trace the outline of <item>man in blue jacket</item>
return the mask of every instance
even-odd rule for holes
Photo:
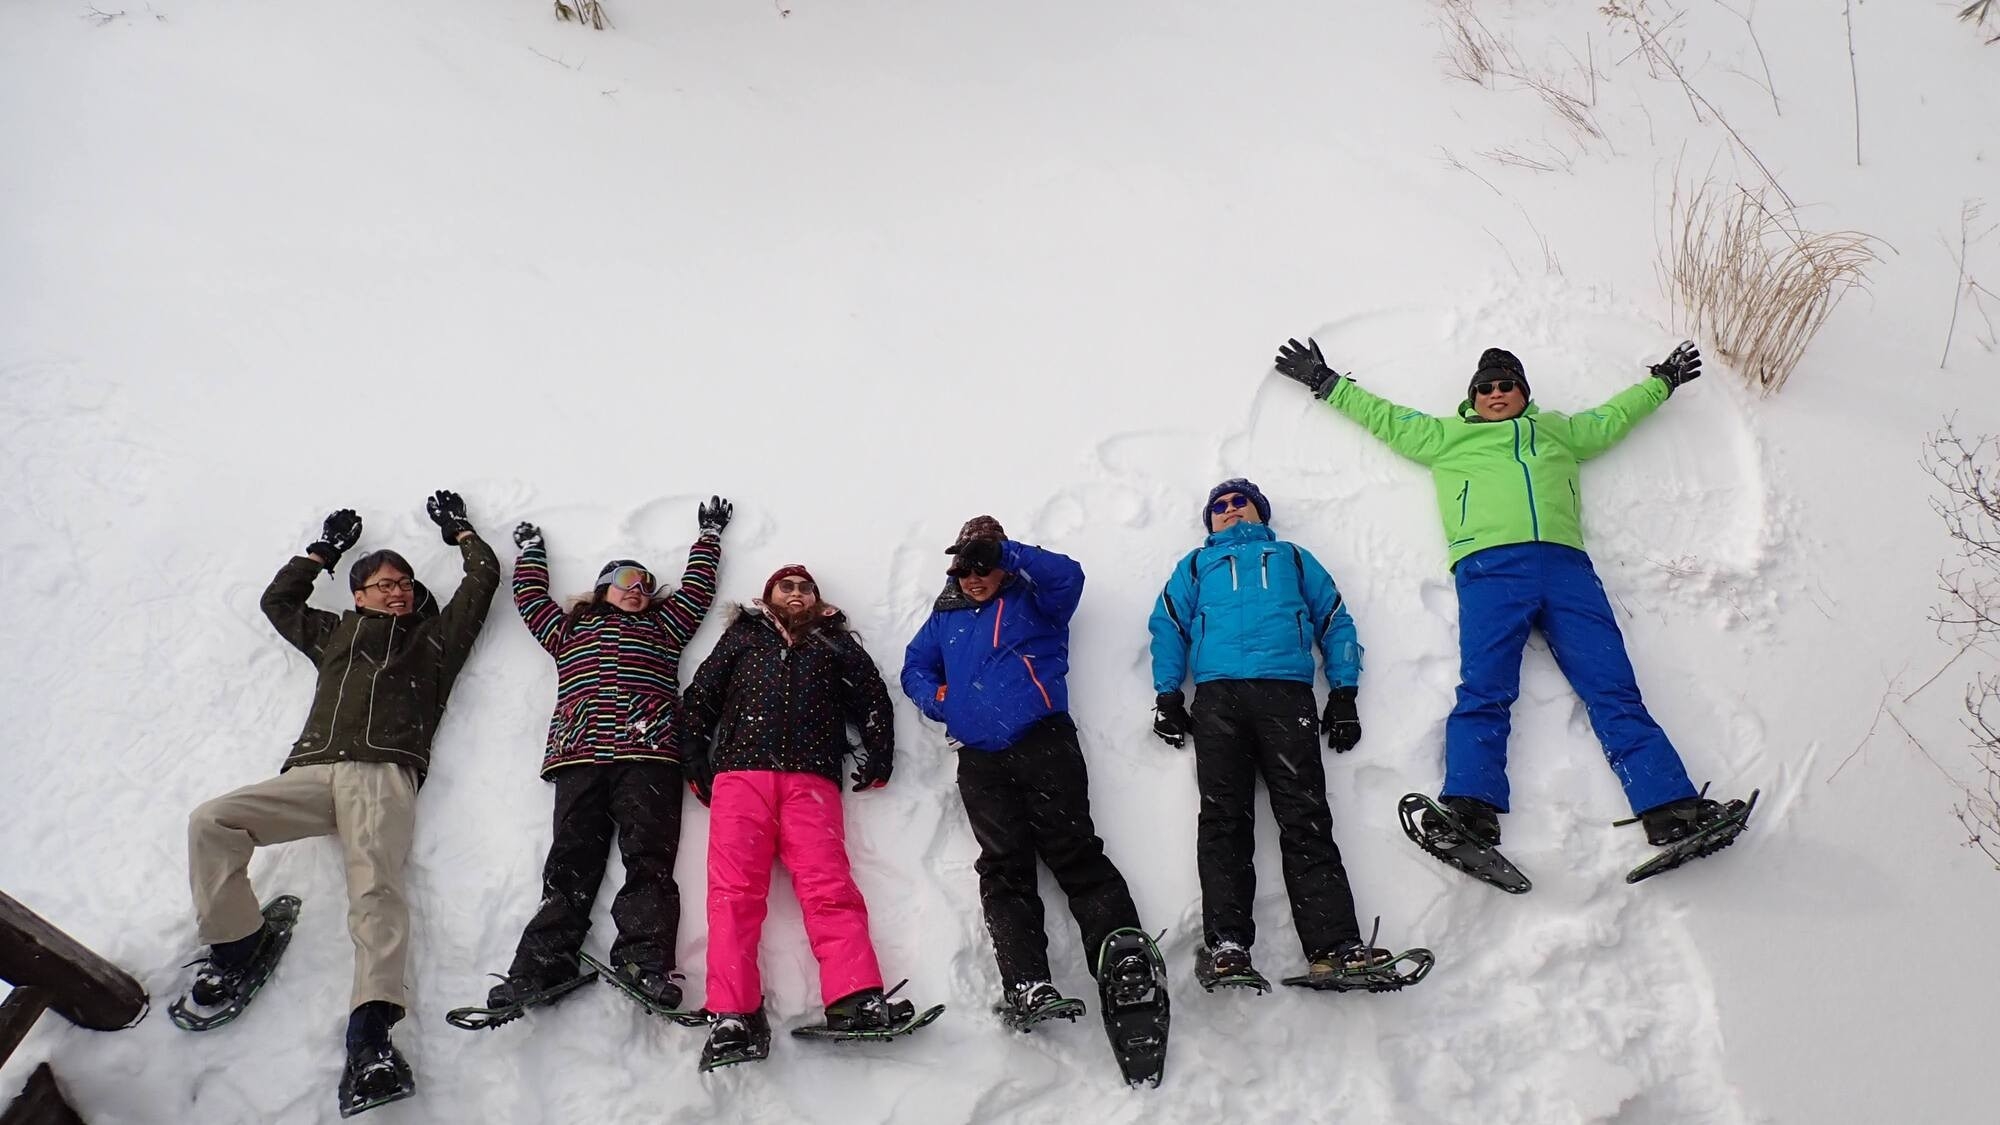
[[[1254,938],[1254,786],[1262,774],[1279,829],[1283,869],[1297,932],[1313,975],[1330,976],[1387,960],[1387,953],[1363,946],[1348,877],[1334,842],[1317,734],[1337,753],[1352,750],[1362,735],[1355,702],[1363,648],[1331,576],[1312,554],[1273,534],[1267,497],[1248,479],[1234,478],[1214,487],[1203,514],[1208,540],[1177,563],[1150,618],[1152,666],[1156,692],[1154,734],[1176,748],[1192,733],[1199,792],[1198,868],[1203,897],[1205,946],[1197,952],[1197,975],[1205,985],[1228,981],[1266,987],[1250,963]],[[1315,719],[1313,647],[1320,649],[1331,690],[1324,711]],[[1191,717],[1181,685],[1191,675],[1198,688]]]
[[[1085,576],[1079,564],[1064,555],[1007,539],[998,521],[983,515],[965,523],[953,548],[949,582],[906,651],[900,685],[925,716],[942,723],[958,755],[957,782],[980,853],[977,864],[982,905],[1012,1015],[1026,1018],[1062,999],[1052,984],[1036,868],[1039,854],[1069,899],[1094,973],[1106,938],[1116,930],[1141,927],[1125,879],[1107,856],[1090,816],[1087,773],[1076,730],[1067,710],[1068,624],[1079,603]],[[1108,966],[1117,980],[1133,966]]]

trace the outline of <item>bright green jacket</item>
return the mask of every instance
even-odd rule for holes
[[[1399,453],[1431,469],[1452,568],[1467,555],[1491,547],[1530,542],[1549,542],[1585,549],[1580,522],[1579,463],[1603,453],[1666,400],[1670,389],[1661,379],[1649,377],[1594,409],[1571,415],[1541,411],[1532,403],[1515,419],[1491,423],[1477,416],[1468,400],[1459,405],[1457,418],[1431,416],[1372,394],[1344,377],[1329,397],[1330,405],[1360,424]]]

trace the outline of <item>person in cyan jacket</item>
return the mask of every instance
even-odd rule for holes
[[[1676,750],[1647,711],[1608,599],[1583,546],[1578,466],[1605,452],[1700,373],[1701,358],[1691,343],[1681,345],[1639,382],[1600,406],[1571,414],[1543,411],[1532,402],[1523,365],[1514,354],[1495,347],[1482,352],[1455,416],[1432,416],[1378,397],[1327,366],[1316,343],[1292,341],[1280,350],[1275,366],[1402,455],[1430,469],[1460,604],[1460,686],[1446,729],[1446,775],[1440,798],[1479,841],[1500,842],[1498,815],[1509,810],[1506,754],[1522,654],[1531,629],[1541,629],[1560,668],[1581,697],[1608,759],[1652,845],[1672,844],[1710,825],[1726,813],[1721,803],[1698,796]],[[1440,835],[1445,825],[1426,814],[1426,831]]]
[[[1129,890],[1092,824],[1086,767],[1067,699],[1068,624],[1080,601],[1085,575],[1077,561],[1052,551],[1007,539],[1001,525],[989,515],[966,522],[952,548],[947,586],[906,650],[900,686],[926,717],[942,723],[958,755],[957,782],[980,853],[977,863],[981,899],[1008,1005],[1025,1014],[1061,998],[1052,983],[1035,860],[1042,859],[1067,896],[1094,973],[1107,937],[1117,930],[1141,927]],[[1115,980],[1139,973],[1137,965],[1107,965]]]
[[[827,1025],[837,1030],[884,1030],[909,1021],[915,1005],[884,997],[882,974],[870,934],[866,904],[850,870],[840,787],[842,761],[850,750],[848,726],[860,732],[852,789],[857,793],[887,785],[894,766],[893,710],[884,680],[839,610],[821,600],[817,583],[804,566],[790,565],[768,578],[761,601],[740,611],[694,676],[683,699],[684,753],[690,786],[709,808],[707,1005],[714,1017],[702,1067],[767,1056],[770,1036],[757,958],[774,858],[789,870],[819,971]]]
[[[681,899],[674,878],[683,800],[678,731],[680,653],[701,625],[715,595],[721,535],[734,509],[719,496],[697,508],[698,533],[677,589],[662,589],[651,571],[632,559],[612,560],[600,570],[592,592],[566,611],[551,595],[547,549],[541,528],[525,521],[515,529],[514,602],[529,631],[555,661],[557,694],[540,774],[555,787],[552,839],[544,866],[539,907],[524,929],[507,976],[488,993],[489,1008],[519,1003],[574,978],[614,834],[624,863],[625,881],[610,909],[617,934],[609,950],[610,965],[631,988],[663,1007],[679,1008],[682,990],[673,979]]]
[[[1154,733],[1176,748],[1192,734],[1200,801],[1197,866],[1203,895],[1204,946],[1197,951],[1199,976],[1212,979],[1253,973],[1250,951],[1255,939],[1254,794],[1256,778],[1263,777],[1280,834],[1280,850],[1295,926],[1311,972],[1329,975],[1388,959],[1362,942],[1350,885],[1333,835],[1318,735],[1338,754],[1355,748],[1362,734],[1356,704],[1362,653],[1354,623],[1330,574],[1310,552],[1275,536],[1269,501],[1253,482],[1238,477],[1214,486],[1203,513],[1208,540],[1176,563],[1150,618],[1152,665],[1156,697]],[[1331,690],[1323,711],[1316,717],[1314,648],[1320,650]],[[1182,686],[1191,677],[1197,688],[1191,713]]]

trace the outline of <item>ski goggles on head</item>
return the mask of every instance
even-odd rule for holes
[[[1483,381],[1474,384],[1472,388],[1477,395],[1483,396],[1496,393],[1505,394],[1514,392],[1519,384],[1511,378],[1491,381]]]
[[[623,589],[637,589],[641,594],[650,596],[657,590],[657,583],[653,575],[643,568],[632,566],[621,566],[612,571],[601,580],[602,584],[613,586]]]
[[[1252,502],[1245,496],[1239,493],[1229,495],[1218,499],[1209,505],[1209,510],[1214,514],[1222,514],[1230,510],[1243,508],[1249,506]]]

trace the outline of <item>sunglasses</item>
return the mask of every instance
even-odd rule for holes
[[[608,584],[623,589],[635,589],[645,595],[651,595],[656,590],[656,581],[653,575],[642,568],[631,566],[624,566],[616,569],[607,578]]]
[[[1474,384],[1473,389],[1478,395],[1483,396],[1496,393],[1505,394],[1514,392],[1518,385],[1515,380],[1504,379],[1502,380],[1481,382]]]
[[[983,578],[992,573],[997,567],[986,565],[972,565],[970,566],[954,566],[948,569],[946,573],[949,577],[957,579],[972,575]]]
[[[802,594],[811,593],[816,593],[816,587],[812,581],[800,578],[787,578],[779,581],[773,588],[775,592],[787,594],[796,593]]]
[[[393,592],[412,592],[414,587],[414,579],[409,577],[398,579],[381,579],[363,584],[363,588],[374,591],[378,595],[385,596]]]
[[[1222,514],[1232,509],[1239,509],[1247,506],[1251,503],[1246,497],[1240,494],[1234,494],[1216,500],[1208,509],[1214,514]]]

